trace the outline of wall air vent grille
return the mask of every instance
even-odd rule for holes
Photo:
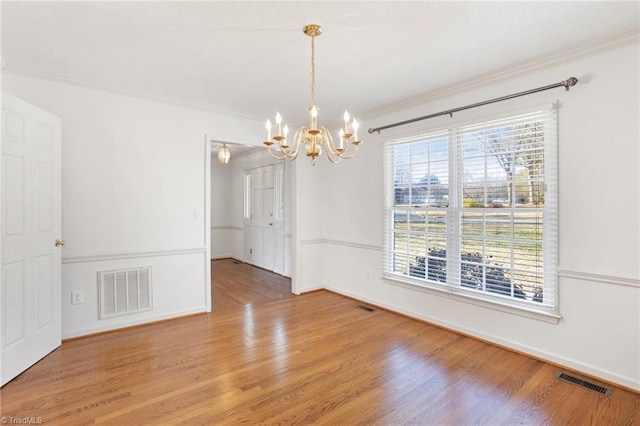
[[[151,277],[151,267],[135,268],[122,270],[98,271],[99,309],[99,318],[104,319],[151,310],[152,306]]]
[[[590,390],[606,396],[610,396],[612,392],[612,389],[595,383],[585,379],[574,376],[565,372],[557,372],[556,377],[562,380],[582,387],[588,390]]]

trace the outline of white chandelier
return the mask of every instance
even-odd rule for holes
[[[362,142],[358,139],[358,123],[355,118],[351,119],[348,112],[343,113],[344,125],[339,134],[339,142],[336,146],[328,129],[317,124],[317,118],[319,109],[316,104],[315,93],[315,37],[322,34],[322,26],[311,24],[303,27],[304,34],[311,37],[311,103],[308,107],[310,114],[310,127],[303,126],[296,131],[292,145],[287,142],[288,126],[282,123],[282,118],[278,111],[275,118],[276,132],[272,139],[272,124],[270,120],[266,121],[267,139],[264,143],[268,148],[271,156],[276,159],[295,160],[303,144],[306,157],[311,157],[312,165],[315,165],[316,157],[322,154],[323,148],[331,163],[337,163],[342,159],[352,158],[357,152],[359,146]],[[272,150],[272,146],[277,143],[278,149]]]

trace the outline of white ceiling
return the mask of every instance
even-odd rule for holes
[[[322,24],[325,33],[316,40],[317,101],[320,108],[320,120],[338,120],[346,107],[356,116],[369,115],[381,109],[415,97],[471,81],[551,55],[639,31],[639,2],[397,2],[360,1],[322,2],[316,1],[196,2],[2,2],[2,57],[5,70],[31,71],[41,75],[96,85],[239,113],[258,118],[272,117],[278,109],[289,122],[303,123],[310,98],[310,39],[300,31],[306,23]],[[558,75],[558,82],[570,76]]]

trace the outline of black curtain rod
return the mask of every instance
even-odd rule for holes
[[[386,129],[403,125],[444,115],[448,115],[452,117],[454,113],[465,110],[498,102],[518,97],[543,91],[559,87],[564,87],[567,92],[571,86],[575,86],[578,81],[577,77],[571,77],[566,80],[553,84],[533,89],[488,100],[452,109],[407,120],[375,128],[370,128],[368,131],[369,135],[377,131],[380,135],[380,131]]]

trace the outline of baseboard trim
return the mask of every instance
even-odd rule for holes
[[[212,260],[226,260],[224,259],[236,260],[243,263],[245,262],[241,260],[230,255],[225,255],[213,256],[212,254],[211,259]]]
[[[202,306],[195,308],[172,313],[147,317],[142,319],[126,321],[120,323],[78,330],[71,332],[62,332],[62,343],[82,338],[90,337],[94,336],[138,327],[197,315],[207,314],[207,306]]]
[[[321,286],[315,286],[313,287],[308,287],[301,289],[300,289],[298,294],[305,294],[314,292],[319,291],[325,289],[325,287]]]

